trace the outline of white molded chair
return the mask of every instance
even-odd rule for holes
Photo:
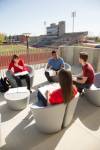
[[[64,117],[63,122],[63,127],[65,127],[69,126],[72,121],[74,115],[77,105],[79,98],[79,93],[77,93],[77,94],[70,102],[66,108]]]
[[[60,105],[56,105],[50,106],[52,105],[45,107],[40,107],[36,105],[32,105],[31,108],[33,114],[36,122],[36,125],[40,131],[47,133],[53,133],[58,131],[61,130],[63,119],[65,111],[66,105],[64,104],[58,104]]]
[[[75,98],[72,99],[68,105],[64,104],[50,105],[46,107],[40,107],[36,105],[32,105],[31,108],[33,114],[36,122],[36,124],[40,131],[47,133],[54,133],[61,130],[63,126],[64,127],[67,127],[71,122],[73,118],[74,113],[75,111],[79,96],[79,92],[75,97]]]
[[[100,72],[95,74],[95,79],[94,84],[89,88],[91,89],[87,89],[85,92],[85,95],[87,99],[88,100],[92,103],[97,106],[100,106]]]
[[[98,88],[100,88],[100,72],[96,73],[95,74],[95,78],[94,85]]]
[[[65,69],[71,71],[71,65],[67,63],[63,64],[65,65]]]

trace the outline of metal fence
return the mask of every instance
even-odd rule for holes
[[[2,69],[7,68],[10,62],[13,55],[16,54],[23,59],[26,64],[34,65],[35,64],[39,64],[46,63],[48,59],[51,55],[51,51],[52,49],[47,50],[45,49],[37,49],[34,51],[27,51],[29,52],[25,51],[20,51],[22,50],[18,51],[19,50],[15,51],[9,51],[5,53],[1,52],[3,53],[0,53],[0,69]]]

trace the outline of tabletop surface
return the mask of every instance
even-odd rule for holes
[[[25,87],[20,87],[16,88],[12,88],[7,91],[4,95],[5,99],[10,100],[20,100],[26,98],[30,96],[30,94],[29,90]]]

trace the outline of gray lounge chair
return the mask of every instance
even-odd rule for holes
[[[47,133],[54,133],[59,131],[63,128],[61,127],[67,127],[71,122],[73,118],[73,116],[75,111],[79,96],[79,92],[75,97],[75,98],[72,99],[68,105],[64,104],[52,105],[50,105],[46,107],[40,107],[36,105],[35,104],[31,106],[31,110],[35,119],[36,123],[36,125],[40,131]]]
[[[88,100],[92,103],[97,106],[100,106],[100,72],[95,74],[95,78],[94,85],[91,86],[89,90],[88,88],[85,92],[85,95],[87,99]]]
[[[95,74],[95,78],[94,85],[98,88],[100,88],[100,72],[96,73]]]
[[[71,65],[67,63],[65,63],[65,68],[66,70],[70,70],[71,72]]]
[[[13,76],[11,71],[7,70],[6,75],[6,76],[8,79],[10,83],[13,88],[17,87],[17,85],[16,81]],[[25,65],[29,68],[30,72],[29,74],[30,78],[30,82],[32,88],[34,76],[34,71],[31,65]],[[22,85],[25,86],[26,86],[26,84],[25,79],[22,79]]]

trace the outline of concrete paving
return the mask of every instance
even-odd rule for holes
[[[7,105],[3,95],[0,96],[0,112],[2,117],[1,120],[1,135],[0,139],[1,145],[1,150],[100,150],[100,107],[97,107],[88,102],[84,96],[80,97],[79,100],[74,117],[72,124],[67,128],[66,128],[55,134],[50,134],[52,135],[46,134],[42,134],[44,133],[39,132],[35,125],[35,120],[30,111],[30,107],[31,103],[35,102],[37,97],[36,96],[38,87],[45,85],[47,82],[45,77],[43,73],[45,69],[40,69],[35,71],[35,77],[33,87],[33,93],[31,94],[30,105],[25,109],[21,111],[14,111],[10,109]],[[74,68],[76,72],[76,68],[74,67]]]

